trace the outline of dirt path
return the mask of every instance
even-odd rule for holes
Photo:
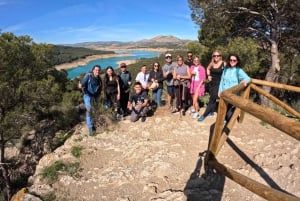
[[[254,201],[265,200],[236,184],[229,179],[217,174],[205,174],[203,166],[203,158],[198,155],[207,149],[210,126],[214,123],[216,116],[207,117],[204,122],[198,122],[188,114],[180,120],[179,115],[172,115],[165,106],[158,109],[154,116],[147,118],[146,122],[140,122],[132,123],[127,119],[119,122],[114,130],[109,130],[94,137],[88,136],[85,124],[79,125],[76,132],[65,144],[50,155],[45,156],[40,162],[35,178],[35,184],[30,191],[41,190],[42,182],[37,176],[43,167],[50,164],[59,159],[70,160],[79,160],[82,168],[81,178],[77,179],[67,176],[62,176],[51,188],[67,200],[86,201],[148,201],[185,200],[196,201],[201,200],[232,201],[243,200]],[[300,147],[298,141],[269,126],[262,126],[259,120],[246,114],[244,123],[235,125],[230,135],[230,142],[226,143],[217,158],[221,162],[239,172],[260,182],[289,192],[300,197]],[[83,153],[80,159],[76,159],[69,153],[72,146],[84,146]]]

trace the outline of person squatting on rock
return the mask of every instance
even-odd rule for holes
[[[243,69],[241,69],[241,62],[239,56],[235,54],[229,54],[228,58],[227,59],[227,66],[224,68],[221,79],[218,92],[218,96],[220,97],[220,93],[221,93],[225,90],[230,88],[241,83],[242,83],[246,86],[251,80],[251,78],[245,73]],[[235,109],[234,105],[229,104],[227,108],[227,111],[225,120],[227,123],[230,119]]]
[[[140,117],[142,122],[145,122],[148,110],[148,106],[149,100],[148,96],[146,92],[142,90],[142,85],[140,82],[136,82],[134,85],[134,90],[135,91],[131,92],[128,103],[128,109],[131,110],[131,121],[134,122],[138,121]]]
[[[163,88],[163,82],[164,80],[163,73],[160,69],[160,63],[158,62],[154,62],[153,65],[152,69],[149,74],[148,82],[150,87],[149,88],[151,91],[152,89],[152,96],[153,100],[158,107],[162,106],[161,100],[162,96]]]
[[[117,119],[121,114],[120,107],[120,101],[119,103],[121,93],[120,91],[119,78],[116,74],[114,70],[111,66],[108,66],[105,71],[104,86],[104,93],[105,99],[112,110],[113,118]]]
[[[94,120],[92,114],[96,109],[98,104],[100,95],[101,93],[102,85],[102,81],[100,75],[101,68],[100,65],[97,65],[93,66],[92,71],[85,74],[84,78],[82,80],[78,85],[79,88],[82,89],[83,93],[83,99],[86,110],[86,121],[89,132],[89,135],[94,135],[96,130],[93,122]]]
[[[168,54],[165,54],[165,58],[166,62],[163,66],[162,68],[163,72],[163,75],[166,81],[167,91],[167,103],[170,110],[174,109],[173,108],[173,103],[175,92],[174,93],[173,77],[173,73],[174,69],[176,66],[177,65],[176,62],[172,62],[172,56],[170,53],[166,53]]]
[[[188,99],[187,99],[189,91],[190,85],[190,80],[191,76],[189,67],[183,63],[183,58],[181,55],[177,56],[177,65],[174,69],[173,75],[175,92],[176,102],[176,108],[171,112],[173,113],[182,112],[182,115],[185,115],[185,112],[188,106]]]
[[[219,86],[224,67],[226,66],[226,61],[225,63],[222,59],[222,55],[220,50],[215,50],[212,54],[212,59],[208,66],[206,70],[209,83],[208,85],[209,89],[209,101],[206,108],[205,112],[202,114],[198,120],[200,122],[204,120],[208,115],[212,114],[217,111],[217,103]]]
[[[127,106],[129,98],[130,88],[130,87],[132,83],[132,78],[131,73],[125,68],[127,67],[125,63],[121,63],[120,66],[120,71],[118,75],[120,79],[119,80],[120,89],[121,93],[120,100],[120,104],[123,116],[126,116],[127,114]]]

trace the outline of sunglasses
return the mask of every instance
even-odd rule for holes
[[[214,55],[211,57],[220,57],[222,55]]]
[[[230,62],[237,62],[237,60],[235,59],[230,59]]]
[[[166,57],[164,58],[166,59],[172,59],[172,57],[168,56]]]

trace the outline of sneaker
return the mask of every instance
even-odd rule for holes
[[[178,109],[174,109],[171,113],[173,113],[174,114],[179,112],[179,110]]]
[[[200,115],[198,113],[194,113],[192,117],[194,119],[199,118]]]
[[[194,108],[191,108],[189,111],[189,112],[191,115],[195,113],[196,112]]]
[[[146,120],[146,116],[142,116],[141,118],[141,122],[145,122]]]
[[[200,122],[204,121],[205,117],[204,116],[200,116],[200,118],[198,118],[199,123]]]

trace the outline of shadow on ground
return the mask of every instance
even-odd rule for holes
[[[184,193],[187,198],[187,201],[221,201],[225,182],[225,176],[220,174],[219,174],[208,166],[204,164],[204,160],[207,153],[207,151],[204,151],[199,153],[199,158],[197,162],[196,163],[195,168],[191,174],[189,180],[188,180],[184,190]],[[214,125],[215,124],[213,124],[210,129],[210,136],[208,144],[209,145],[213,133]]]

